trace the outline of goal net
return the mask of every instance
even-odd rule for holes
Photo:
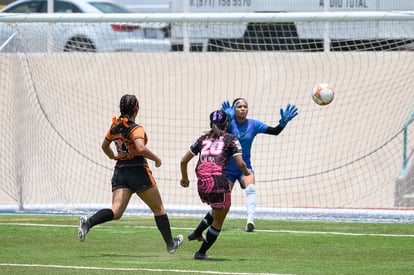
[[[111,180],[114,163],[103,154],[101,145],[112,118],[119,115],[119,99],[125,93],[135,94],[139,99],[141,108],[136,122],[144,126],[149,137],[148,147],[161,157],[163,164],[159,169],[150,163],[169,215],[190,215],[208,208],[199,200],[194,170],[196,158],[189,164],[190,188],[180,187],[180,160],[189,147],[209,126],[209,112],[221,107],[222,101],[245,97],[250,105],[248,117],[260,120],[271,126],[279,125],[280,111],[288,102],[297,105],[300,114],[278,136],[258,135],[253,144],[252,162],[256,177],[258,218],[291,218],[404,219],[414,219],[414,178],[412,154],[414,147],[414,129],[412,114],[414,107],[414,16],[409,13],[327,13],[253,14],[161,14],[101,15],[97,16],[60,14],[48,15],[0,15],[0,143],[1,149],[0,208],[26,210],[36,209],[72,213],[90,211],[111,205]],[[328,83],[335,88],[335,97],[331,105],[318,106],[311,99],[312,87],[318,83]],[[232,217],[245,216],[245,192],[236,184],[232,194]],[[148,208],[136,197],[132,197],[127,213],[149,213]]]

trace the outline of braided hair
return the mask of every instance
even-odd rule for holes
[[[139,110],[139,102],[137,98],[133,95],[126,94],[121,97],[120,102],[120,112],[121,114],[119,118],[113,117],[112,121],[112,125],[110,130],[111,134],[116,134],[121,133],[125,135],[130,131],[127,130],[129,130],[131,122],[129,120],[134,114],[136,112]]]
[[[132,95],[126,94],[122,96],[120,100],[120,109],[121,117],[124,117],[129,118],[133,116],[134,112],[136,112],[139,108],[139,104],[138,100],[135,95]]]

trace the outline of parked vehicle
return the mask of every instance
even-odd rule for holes
[[[182,24],[172,25],[171,36],[173,50],[182,50],[184,41],[189,41],[189,47],[191,51],[208,50],[216,51],[227,50],[303,50],[310,51],[323,49],[324,32],[316,29],[318,23],[302,24],[295,22],[274,23],[260,22],[250,22],[231,25],[207,24],[190,25],[183,31]],[[330,11],[334,12],[371,11],[401,11],[414,10],[414,0],[400,0],[396,1],[384,0],[185,0],[117,0],[133,12],[142,13],[162,12],[169,13],[200,13],[267,12],[278,13],[301,12],[319,12]],[[411,22],[403,22],[398,30],[395,25],[369,24],[356,22],[333,28],[329,35],[332,42],[332,47],[336,50],[365,50],[365,45],[371,41],[375,47],[370,47],[371,50],[398,49],[413,48],[414,26]],[[188,40],[184,37],[187,32]]]
[[[169,37],[168,24],[161,23],[153,24],[143,24],[133,23],[129,24],[111,23],[59,23],[55,24],[37,23],[21,23],[17,24],[0,24],[0,51],[5,51],[15,48],[23,47],[27,51],[41,52],[46,50],[59,51],[110,52],[126,51],[143,52],[153,51],[160,52],[171,51],[171,45]],[[54,13],[130,13],[129,10],[109,0],[54,0]],[[47,13],[47,0],[18,0],[4,7],[0,12],[4,13]],[[16,28],[20,29],[16,33]]]

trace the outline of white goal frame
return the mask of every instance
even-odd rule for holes
[[[208,24],[218,22],[239,24],[269,22],[301,22],[325,26],[325,31],[323,36],[325,52],[329,52],[329,44],[333,34],[329,25],[339,21],[352,24],[358,22],[370,22],[375,21],[380,22],[397,21],[406,26],[405,32],[401,32],[397,29],[389,29],[380,23],[371,25],[373,38],[384,39],[414,39],[414,11],[398,12],[385,11],[383,12],[374,11],[370,12],[303,12],[281,13],[162,13],[144,14],[140,13],[122,14],[0,14],[0,23],[48,23],[52,25],[56,23],[103,23],[115,22],[152,23],[167,22],[172,24],[179,23],[181,27],[177,30],[172,30],[171,40],[180,41],[180,43],[191,43],[191,37],[186,36],[188,32],[186,23],[197,23]],[[414,221],[414,208],[410,207],[381,209],[353,208],[332,209],[326,208],[310,209],[305,207],[289,208],[262,208],[258,207],[258,218],[303,219],[375,220],[386,221]],[[62,212],[67,211],[72,213],[85,211],[90,205],[74,205],[68,210],[66,206],[57,204],[49,205],[26,205],[24,201],[17,201],[18,209],[22,210],[26,209],[53,211]],[[205,207],[198,205],[184,206],[175,204],[171,205],[166,202],[171,214],[184,215],[189,213],[199,215],[205,211]],[[237,218],[244,216],[244,209],[241,205],[233,208],[230,215]],[[148,209],[144,206],[137,205],[130,208],[141,214],[148,214]],[[8,209],[15,209],[15,205],[2,207]],[[188,49],[189,45],[184,45],[184,49]],[[1,50],[4,45],[0,45],[0,56]],[[375,37],[378,33],[382,37]],[[347,36],[347,40],[353,38]],[[407,33],[407,29],[412,31]]]

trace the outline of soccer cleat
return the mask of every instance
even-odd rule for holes
[[[87,217],[85,216],[81,216],[79,219],[78,235],[78,239],[82,242],[85,241],[86,234],[88,233],[89,229],[86,222],[87,222]]]
[[[199,260],[211,260],[211,257],[206,254],[201,253],[197,251],[194,256],[194,259]]]
[[[173,247],[169,247],[169,249],[167,246],[167,249],[170,254],[171,254],[175,253],[177,249],[181,246],[184,240],[183,234],[182,236],[181,234],[177,236],[178,237],[173,238],[174,245]]]
[[[245,231],[248,232],[253,232],[255,228],[255,226],[253,222],[249,222],[246,224]]]
[[[201,242],[205,240],[205,236],[204,235],[196,236],[194,231],[193,233],[192,231],[192,233],[188,235],[188,240],[191,241],[196,240]]]

